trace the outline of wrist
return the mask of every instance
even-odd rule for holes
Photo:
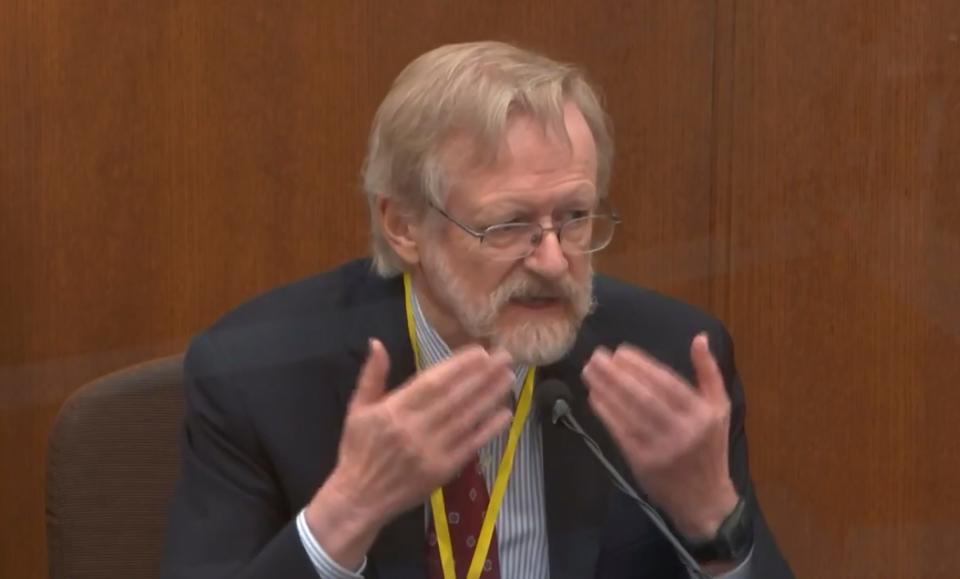
[[[345,484],[335,471],[319,489],[305,509],[305,519],[309,530],[316,541],[337,564],[348,569],[355,569],[359,567],[383,524],[382,519],[371,505],[361,500],[351,485]]]
[[[739,497],[731,481],[724,486],[708,500],[703,502],[693,510],[688,510],[672,518],[673,525],[687,541],[696,542],[710,539],[715,536],[725,519],[733,512],[739,501]]]
[[[721,524],[713,537],[707,540],[694,543],[688,543],[684,546],[695,559],[713,572],[730,570],[734,565],[738,565],[749,556],[753,545],[753,533],[752,516],[747,507],[747,501],[740,498],[732,511]]]

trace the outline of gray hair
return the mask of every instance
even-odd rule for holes
[[[422,212],[429,201],[442,206],[453,176],[445,173],[440,147],[453,136],[466,135],[474,148],[474,160],[479,163],[495,161],[509,116],[517,111],[531,115],[544,126],[568,139],[564,121],[564,103],[569,100],[577,106],[587,122],[597,147],[597,189],[601,199],[607,195],[612,166],[613,148],[610,123],[597,94],[578,68],[505,43],[487,41],[442,46],[418,57],[400,73],[375,115],[363,168],[363,186],[371,214],[372,247],[375,269],[385,277],[397,275],[405,266],[385,239],[376,206],[378,196],[390,196],[410,210]]]

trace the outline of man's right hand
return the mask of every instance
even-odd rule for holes
[[[509,425],[512,413],[503,403],[515,379],[506,352],[489,353],[476,345],[459,351],[445,361],[417,374],[395,391],[384,393],[390,358],[381,342],[371,339],[368,357],[359,375],[356,390],[348,407],[336,467],[306,509],[306,522],[317,541],[334,561],[348,569],[358,568],[380,528],[400,513],[424,501],[434,489],[444,485],[456,475],[478,450]]]

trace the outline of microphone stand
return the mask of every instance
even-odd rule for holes
[[[660,515],[649,503],[640,496],[608,460],[602,452],[599,446],[585,431],[573,415],[569,404],[561,396],[552,403],[551,422],[555,425],[560,423],[565,427],[580,436],[594,455],[600,462],[618,489],[636,502],[651,521],[672,545],[681,559],[683,564],[696,579],[710,579],[709,575],[704,572],[698,562],[691,556]]]

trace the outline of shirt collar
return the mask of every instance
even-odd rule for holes
[[[419,303],[417,294],[411,283],[411,289],[414,321],[416,332],[416,337],[419,343],[420,360],[418,361],[421,368],[428,368],[452,356],[452,351],[442,338],[427,320]],[[522,379],[526,374],[528,366],[524,365],[516,365],[513,369],[517,378],[513,389],[518,392],[522,385]]]

